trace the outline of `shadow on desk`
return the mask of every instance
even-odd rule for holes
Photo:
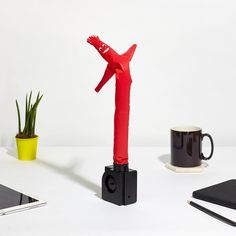
[[[73,170],[75,167],[76,166],[75,163],[73,163],[69,166],[65,167],[61,167],[45,161],[37,159],[36,162],[39,164],[51,169],[60,174],[64,175],[68,177],[72,180],[78,183],[84,187],[94,192],[97,197],[101,198],[101,190],[100,186],[99,186],[82,176],[77,173],[74,173]],[[17,159],[18,159],[17,152],[16,148],[7,148],[6,150],[8,155],[9,155]]]
[[[17,159],[18,159],[17,150],[16,148],[6,148],[7,152],[7,154]]]
[[[68,177],[72,180],[86,188],[94,192],[97,197],[101,198],[101,190],[100,186],[99,186],[82,176],[77,173],[74,173],[73,170],[75,166],[74,164],[69,165],[71,166],[64,167],[58,166],[48,162],[41,160],[37,160],[37,163],[51,169],[52,170],[60,174],[64,175]]]
[[[72,180],[78,183],[84,187],[94,192],[97,197],[101,198],[101,190],[100,186],[99,186],[82,176],[77,173],[74,173],[73,170],[75,167],[76,166],[75,163],[73,163],[69,166],[65,167],[58,166],[48,162],[41,160],[37,159],[35,162],[46,167],[51,169],[60,174],[64,175],[68,177]],[[7,154],[17,159],[18,159],[17,152],[16,148],[7,148],[6,150]]]
[[[170,161],[170,154],[163,154],[159,156],[158,155],[158,160],[164,164],[171,162]]]

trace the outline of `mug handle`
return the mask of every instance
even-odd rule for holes
[[[210,157],[205,157],[203,153],[201,153],[201,159],[204,160],[208,160],[212,157],[214,150],[214,145],[213,140],[211,136],[212,135],[210,135],[206,133],[204,134],[202,134],[201,137],[201,141],[202,141],[204,137],[208,137],[210,141],[211,145],[211,152],[209,156]]]

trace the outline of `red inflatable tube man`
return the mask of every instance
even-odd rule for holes
[[[95,89],[96,92],[99,92],[100,90],[111,77],[115,74],[116,76],[116,83],[115,104],[114,127],[114,145],[113,150],[114,156],[113,155],[114,163],[119,165],[128,164],[128,136],[129,122],[130,100],[130,90],[132,81],[130,73],[129,63],[131,60],[137,46],[138,45],[134,44],[125,53],[120,55],[114,50],[109,46],[100,40],[98,36],[90,36],[87,40],[87,42],[94,46],[100,54],[108,63],[104,74],[101,80]]]

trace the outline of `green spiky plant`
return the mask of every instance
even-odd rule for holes
[[[36,99],[34,103],[31,101],[32,97],[32,90],[28,98],[28,94],[26,94],[25,109],[25,123],[24,128],[22,131],[21,124],[21,118],[20,111],[17,99],[16,101],[16,105],[18,117],[18,134],[15,136],[18,138],[30,138],[37,137],[37,135],[35,133],[35,128],[37,109],[39,104],[43,96],[42,94],[41,96],[39,91],[36,98]]]

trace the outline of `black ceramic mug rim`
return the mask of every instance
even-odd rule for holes
[[[171,131],[180,132],[185,132],[187,133],[192,132],[198,132],[203,130],[199,127],[195,126],[175,126],[177,127],[173,127],[172,126]]]

